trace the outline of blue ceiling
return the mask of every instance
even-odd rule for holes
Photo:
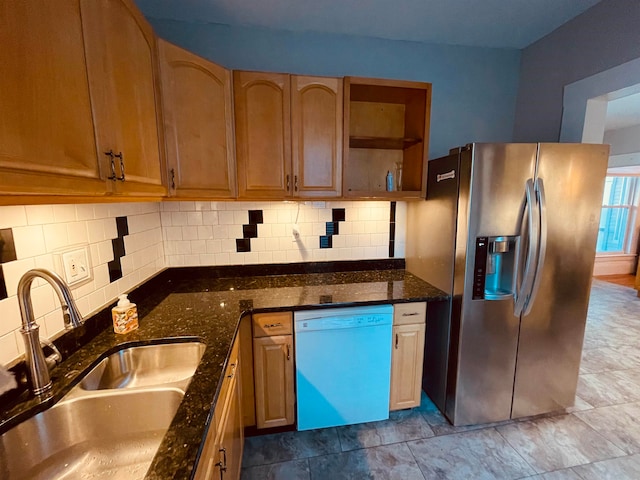
[[[594,5],[601,0],[136,0],[146,17],[191,22],[260,27],[280,30],[316,32],[374,37],[388,39],[459,45],[521,49],[541,38]]]

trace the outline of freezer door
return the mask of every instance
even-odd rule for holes
[[[464,232],[465,238],[458,238],[458,245],[464,245],[464,252],[456,252],[451,337],[450,379],[447,389],[447,416],[456,425],[474,424],[504,420],[510,418],[519,326],[519,318],[514,315],[514,299],[494,300],[472,300],[476,241],[477,237],[506,236],[518,236],[521,230],[526,181],[534,177],[537,144],[474,144],[470,184],[468,191],[468,206],[459,208],[458,224],[467,223],[469,227],[457,229],[459,233]],[[461,199],[466,188],[460,185]]]
[[[536,176],[543,180],[546,202],[546,255],[537,272],[539,288],[528,315],[522,316],[514,390],[512,418],[534,415],[566,408],[573,405],[579,370],[601,207],[608,157],[608,146],[580,144],[540,144]]]

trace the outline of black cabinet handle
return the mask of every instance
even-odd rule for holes
[[[121,175],[120,177],[116,177],[116,179],[121,181],[125,181],[125,172],[122,152],[117,153],[119,154],[114,154],[114,157],[119,159]]]
[[[171,189],[175,190],[176,186],[175,185],[175,170],[173,167],[170,171],[171,177]]]
[[[110,175],[107,177],[109,180],[116,181],[118,177],[116,176],[115,169],[114,153],[111,149],[107,152],[103,152],[106,156],[110,157]]]

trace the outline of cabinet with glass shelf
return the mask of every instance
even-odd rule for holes
[[[419,198],[425,195],[431,95],[431,83],[375,79],[355,77],[346,77],[344,82],[345,106],[344,152],[343,156],[344,172],[343,196],[347,197],[366,198],[374,197],[385,198]],[[393,191],[387,191],[386,179],[388,171],[393,174]]]

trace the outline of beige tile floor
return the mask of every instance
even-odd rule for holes
[[[468,427],[452,427],[425,395],[421,408],[393,413],[388,421],[305,432],[293,432],[247,438],[245,445],[242,480],[296,480],[385,479],[411,480],[448,479],[506,479],[567,480],[640,479],[640,300],[633,289],[594,279],[592,290],[576,402],[573,408],[559,414],[497,424]]]

